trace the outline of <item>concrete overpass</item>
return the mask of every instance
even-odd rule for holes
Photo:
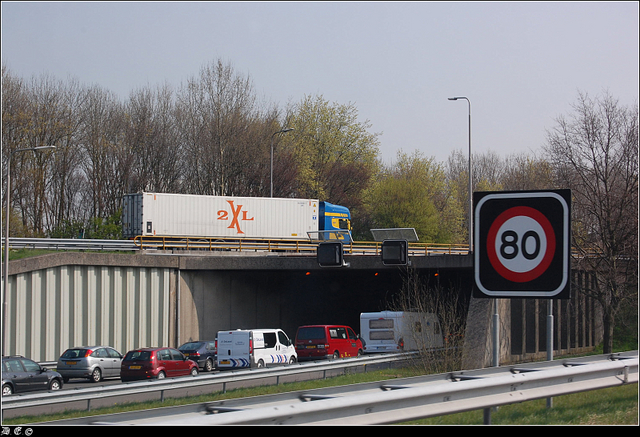
[[[161,345],[177,346],[189,340],[214,338],[218,330],[257,327],[281,327],[293,338],[298,325],[318,323],[345,323],[359,331],[359,312],[384,310],[403,285],[405,268],[383,266],[378,256],[353,255],[344,257],[351,266],[340,268],[320,268],[312,255],[187,252],[179,254],[112,254],[62,252],[10,262],[3,336],[3,354],[20,354],[38,361],[54,361],[67,347],[95,344],[108,344],[123,352],[138,347]],[[444,287],[457,290],[463,298],[468,313],[465,352],[466,368],[484,367],[491,364],[491,330],[492,300],[470,299],[472,275],[472,260],[470,255],[436,255],[411,258],[412,268]],[[500,300],[501,328],[501,362],[537,356],[544,357],[546,301],[512,299]],[[573,351],[594,346],[600,336],[594,304],[576,296],[572,301],[556,301],[557,349]]]

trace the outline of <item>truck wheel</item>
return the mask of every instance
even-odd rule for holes
[[[337,351],[335,351],[333,355],[333,359],[336,360],[334,359],[339,359],[340,357],[339,352]]]

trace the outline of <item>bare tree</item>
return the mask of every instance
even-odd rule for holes
[[[86,213],[85,220],[97,217],[104,218],[115,214],[120,207],[122,171],[119,158],[120,150],[123,146],[123,130],[122,105],[114,94],[97,86],[93,86],[86,90],[86,95],[81,112],[82,116],[82,125],[78,139],[81,145],[83,152],[82,168],[86,179],[86,188],[84,192],[84,209]]]
[[[28,83],[15,78],[3,67],[3,110],[2,115],[3,159],[8,159],[13,150],[49,146],[61,147],[72,131],[68,121],[68,103],[65,99],[66,89],[64,83],[48,75],[32,78]],[[49,151],[42,153],[23,153],[14,155],[11,163],[12,191],[10,198],[15,210],[22,220],[22,227],[34,235],[43,235],[53,224],[54,216],[50,213],[57,207],[51,203],[50,190],[54,173],[54,155]]]
[[[449,282],[445,284],[439,280],[439,276],[431,274],[419,274],[414,268],[408,268],[403,274],[403,284],[401,289],[389,304],[390,309],[397,311],[407,311],[419,313],[430,313],[436,315],[438,320],[438,327],[437,332],[443,336],[443,347],[432,347],[423,340],[423,334],[418,332],[411,332],[418,347],[420,353],[415,363],[427,373],[439,373],[461,369],[462,350],[466,320],[464,298],[460,293],[463,288],[461,283]]]
[[[592,290],[584,291],[592,295],[603,308],[604,352],[611,353],[613,345],[613,332],[616,315],[623,305],[637,304],[638,222],[638,106],[623,107],[609,94],[593,99],[584,93],[579,93],[577,101],[573,106],[574,112],[568,118],[561,116],[557,118],[556,125],[548,134],[546,150],[554,166],[559,186],[571,188],[573,197],[573,243],[580,253],[578,260],[582,268],[595,272],[596,280]]]
[[[172,89],[167,85],[163,85],[153,90],[149,88],[139,89],[131,93],[129,99],[125,105],[125,142],[127,146],[123,152],[121,159],[125,184],[122,189],[127,192],[151,191],[164,192],[179,192],[183,169],[182,164],[183,160],[181,144],[178,140],[178,136],[175,119],[174,97]]]
[[[503,189],[508,191],[527,190],[535,190],[550,189],[554,188],[553,170],[551,164],[545,159],[534,157],[524,154],[515,154],[507,157],[505,162],[503,174],[501,178]]]
[[[188,168],[189,178],[184,181],[186,191],[195,194],[211,194],[222,195],[233,194],[230,184],[242,171],[242,165],[237,165],[250,128],[255,119],[256,100],[254,95],[251,79],[236,73],[231,65],[218,60],[202,67],[199,77],[190,79],[181,89],[178,94],[177,109],[178,124],[180,131],[180,136],[185,153],[185,164]]]
[[[71,78],[61,92],[59,123],[66,128],[66,132],[61,138],[57,145],[51,170],[51,182],[48,192],[50,203],[49,221],[52,229],[57,229],[64,221],[71,221],[82,215],[79,202],[82,189],[86,180],[81,170],[82,158],[82,152],[78,140],[78,135],[82,118],[80,112],[85,94],[77,80]]]
[[[2,168],[6,171],[9,164],[9,159],[12,151],[26,147],[28,127],[30,122],[29,111],[29,100],[24,80],[13,75],[7,67],[3,64],[2,69]],[[3,224],[6,202],[10,202],[10,230],[13,235],[24,235],[24,229],[20,230],[22,223],[13,209],[16,199],[14,195],[18,190],[19,186],[18,181],[23,179],[15,176],[20,174],[12,161],[12,175],[11,192],[7,192],[6,177],[2,177],[3,211]]]

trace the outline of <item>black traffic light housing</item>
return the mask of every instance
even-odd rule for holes
[[[407,240],[384,240],[382,244],[382,248],[381,252],[382,256],[382,261],[384,265],[408,265],[408,244]]]
[[[347,264],[344,263],[343,245],[342,242],[324,242],[317,245],[317,262],[322,267],[340,267]]]

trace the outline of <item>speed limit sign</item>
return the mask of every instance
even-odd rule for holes
[[[569,298],[570,288],[570,190],[554,190],[549,191],[491,192],[480,192],[474,193],[475,234],[474,239],[474,273],[475,279],[474,296],[481,297],[555,298],[560,299]]]

